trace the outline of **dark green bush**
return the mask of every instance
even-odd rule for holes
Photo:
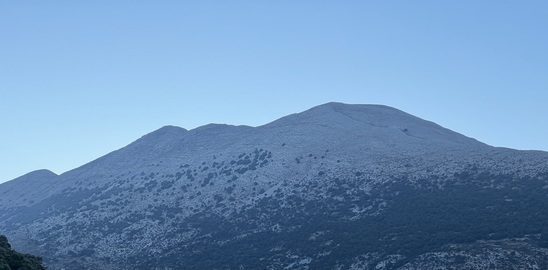
[[[0,235],[0,270],[24,269],[29,270],[43,270],[47,269],[42,265],[42,258],[27,254],[22,254],[17,252],[12,249],[10,244],[8,243],[8,239],[4,235]]]

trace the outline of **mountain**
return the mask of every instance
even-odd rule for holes
[[[48,170],[37,170],[24,175],[15,180],[4,183],[0,186],[0,205],[7,205],[7,204],[20,206],[33,204],[35,202],[32,197],[21,195],[38,193],[39,194],[50,189],[58,175]]]
[[[167,126],[146,135],[125,147],[59,176],[43,171],[35,172],[0,185],[0,233],[7,235],[18,250],[42,256],[49,269],[487,269],[545,269],[548,265],[548,152],[496,148],[393,108],[379,105],[355,105],[327,103],[258,127],[211,124],[191,130]]]

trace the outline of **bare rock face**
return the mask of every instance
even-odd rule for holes
[[[485,269],[492,266],[507,269],[545,269],[548,243],[548,231],[544,228],[548,218],[548,152],[495,148],[393,108],[377,105],[353,105],[329,103],[258,127],[211,124],[191,130],[170,126],[159,129],[123,148],[59,176],[47,171],[34,172],[0,185],[0,232],[9,236],[13,245],[24,251],[42,256],[50,269]]]

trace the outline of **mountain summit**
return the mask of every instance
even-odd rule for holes
[[[480,147],[484,145],[474,140],[430,122],[391,107],[380,105],[351,105],[340,103],[328,103],[313,108],[304,112],[285,117],[259,128],[276,128],[289,127],[289,131],[302,132],[301,129],[324,130],[330,130],[338,132],[335,136],[349,136],[360,137],[376,144],[401,144],[396,147],[406,150],[405,144],[412,147],[418,144],[442,147]]]
[[[428,269],[543,268],[548,251],[548,234],[544,225],[547,219],[548,153],[495,148],[396,109],[380,105],[350,105],[339,103],[328,103],[257,127],[211,124],[191,130],[170,126],[151,132],[125,147],[59,176],[43,171],[29,174],[0,185],[0,233],[7,235],[16,249],[42,256],[49,269]]]

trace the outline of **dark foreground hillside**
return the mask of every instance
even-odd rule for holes
[[[19,253],[13,250],[6,237],[0,234],[0,270],[39,270],[46,269],[42,264],[42,258],[38,257],[32,255]]]

